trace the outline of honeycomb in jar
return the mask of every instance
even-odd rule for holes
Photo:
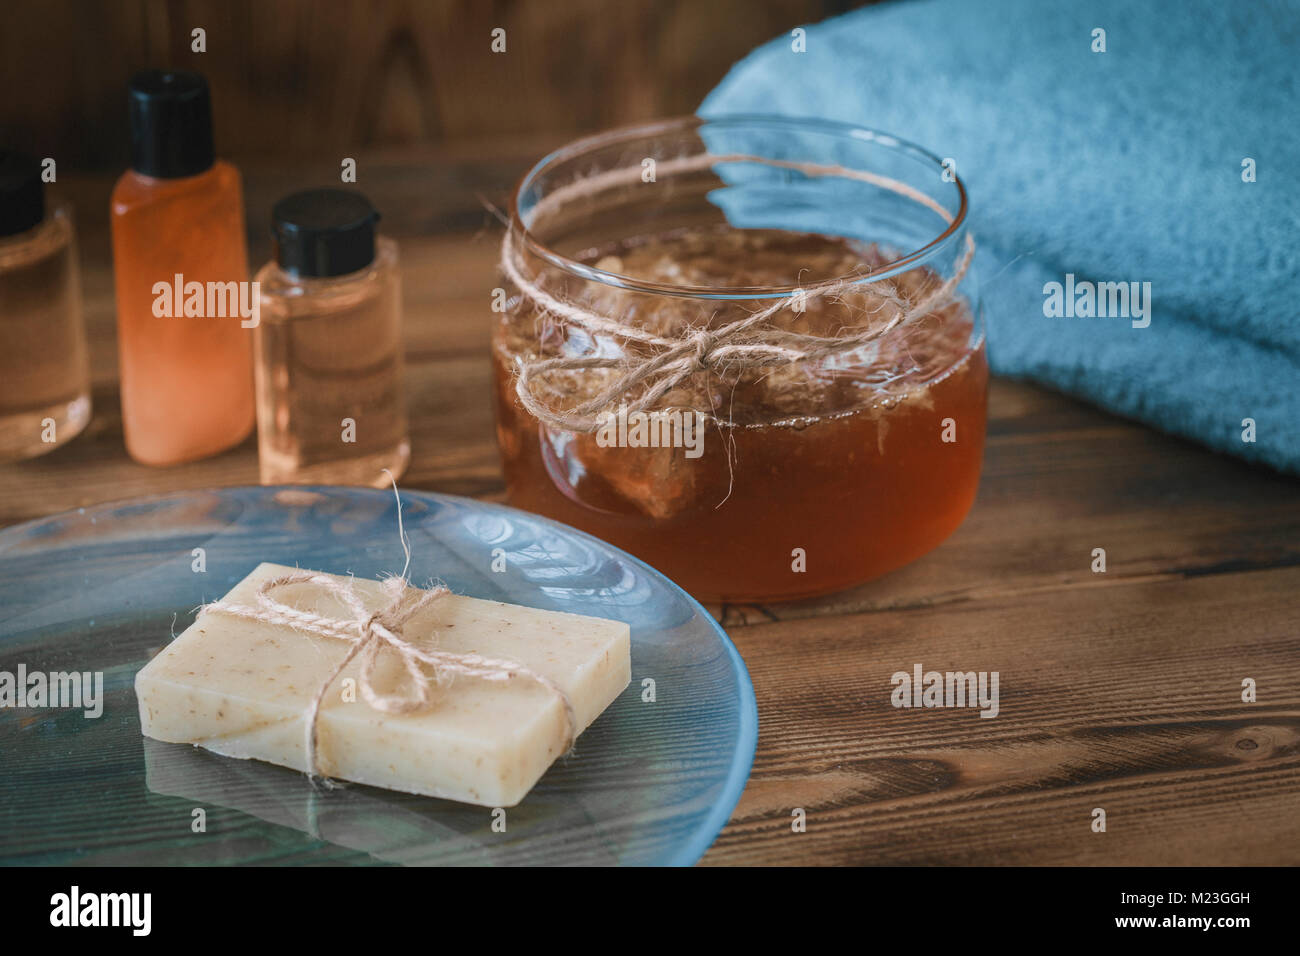
[[[860,348],[813,361],[746,369],[721,361],[688,374],[657,403],[656,408],[698,412],[717,426],[708,431],[709,440],[726,442],[726,429],[803,421],[851,411],[876,417],[879,451],[883,453],[891,412],[904,403],[926,403],[925,385],[969,352],[972,326],[964,304],[954,302],[911,320]],[[839,277],[870,274],[893,260],[891,254],[877,245],[836,237],[767,230],[721,228],[686,230],[634,239],[579,255],[581,260],[607,272],[664,285],[717,289],[804,286]],[[726,495],[720,474],[729,482],[736,476],[705,461],[686,459],[681,448],[603,448],[592,434],[569,434],[543,425],[543,452],[553,479],[567,482],[587,500],[595,496],[604,508],[667,519]],[[549,267],[537,279],[558,297],[671,341],[705,328],[715,329],[771,304],[772,299],[724,300],[643,293],[582,279]],[[891,278],[803,301],[804,309],[782,309],[767,321],[771,328],[825,338],[883,326],[942,282],[934,271],[918,267]],[[595,334],[530,308],[525,301],[507,321],[499,346],[507,357],[544,358],[595,354],[634,361],[654,354],[654,348]],[[595,397],[625,373],[625,367],[555,372],[539,383],[538,396],[564,409]],[[632,391],[623,400],[634,402],[640,391]]]

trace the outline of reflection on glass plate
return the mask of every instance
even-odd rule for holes
[[[491,810],[357,785],[328,789],[285,767],[224,758],[190,746],[158,743],[141,737],[132,680],[140,667],[192,621],[198,605],[221,596],[262,560],[372,579],[403,567],[392,493],[340,488],[246,488],[165,496],[81,510],[0,531],[0,672],[103,672],[103,715],[93,719],[74,709],[0,707],[0,864],[689,864],[700,858],[727,819],[745,783],[756,745],[757,719],[753,691],[743,664],[727,636],[698,604],[659,573],[609,545],[558,524],[511,509],[452,497],[403,491],[403,515],[412,545],[411,579],[418,585],[439,578],[458,594],[626,621],[632,632],[632,684],[507,816],[506,832],[493,832]],[[206,813],[206,833],[191,830],[198,807]],[[645,679],[654,680],[654,702],[643,701]]]

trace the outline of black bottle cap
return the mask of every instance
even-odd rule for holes
[[[203,75],[191,72],[150,70],[135,74],[129,83],[128,94],[132,146],[132,168],[141,174],[161,178],[179,178],[197,175],[212,167],[215,158],[213,140],[210,91]]]
[[[0,151],[0,236],[9,236],[28,231],[42,222],[45,216],[44,187],[41,177],[41,165],[35,158],[19,152]]]
[[[334,188],[300,191],[279,201],[272,210],[272,236],[275,242],[275,257],[279,267],[293,276],[332,277],[359,271],[372,263],[375,256],[375,225],[380,216],[368,199],[359,192]]]

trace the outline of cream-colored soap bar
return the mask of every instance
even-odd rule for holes
[[[354,659],[324,693],[317,726],[317,770],[330,777],[492,807],[517,805],[562,751],[569,728],[563,700],[555,691],[532,681],[491,682],[463,676],[435,689],[432,705],[416,713],[393,715],[374,710],[357,690],[361,665]],[[144,735],[164,742],[191,743],[230,757],[258,759],[306,771],[306,713],[316,691],[352,648],[350,643],[214,611],[205,613],[138,673],[135,683]],[[625,623],[447,595],[416,612],[401,629],[403,638],[424,648],[510,660],[554,682],[569,698],[580,733],[623,691],[630,681],[630,634]],[[354,617],[336,596],[305,582],[276,588],[275,600],[313,613],[347,621]],[[254,606],[260,583],[295,570],[264,562],[225,596],[224,602]],[[407,679],[395,652],[382,650],[372,685],[379,694],[402,693]],[[370,610],[379,610],[389,601],[378,581],[344,578]]]

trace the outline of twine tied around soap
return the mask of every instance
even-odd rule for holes
[[[398,500],[398,526],[407,561],[400,576],[388,576],[382,586],[389,601],[377,612],[368,609],[352,585],[327,574],[311,571],[295,571],[264,581],[256,591],[256,608],[220,600],[203,606],[200,613],[219,612],[262,623],[287,627],[325,638],[348,642],[352,647],[311,696],[306,715],[305,746],[308,774],[328,776],[318,765],[319,714],[326,692],[353,660],[360,658],[359,690],[370,707],[383,713],[397,715],[422,711],[433,705],[434,689],[455,676],[500,683],[522,679],[548,689],[563,702],[566,720],[566,736],[561,752],[570,750],[578,731],[575,712],[569,695],[552,680],[514,661],[473,654],[455,653],[420,647],[404,636],[403,629],[415,614],[452,592],[442,585],[429,590],[412,587],[406,575],[410,562],[410,546],[402,525],[400,497],[394,480],[393,487]],[[297,608],[271,597],[274,590],[296,584],[311,584],[335,596],[351,613],[351,618],[328,617]],[[399,656],[413,688],[412,692],[382,694],[374,689],[374,670],[381,651],[386,648]]]
[[[748,370],[814,361],[862,348],[896,328],[957,300],[957,289],[969,270],[977,246],[968,234],[953,275],[913,303],[879,283],[882,298],[896,305],[897,312],[881,326],[846,335],[820,336],[772,328],[767,321],[792,305],[786,298],[718,328],[688,329],[679,338],[665,338],[611,316],[605,316],[553,296],[527,275],[516,231],[511,227],[503,240],[501,266],[506,277],[538,310],[592,333],[649,348],[649,357],[587,355],[540,359],[516,358],[515,392],[522,406],[541,423],[573,432],[596,432],[616,409],[638,412],[653,408],[666,393],[697,372],[724,363],[731,369]],[[689,172],[725,163],[748,162],[796,171],[808,176],[832,176],[870,183],[933,210],[951,226],[955,218],[939,202],[912,186],[893,178],[837,165],[789,161],[745,154],[702,154],[659,162],[659,174]],[[623,373],[595,396],[566,408],[557,408],[536,396],[536,385],[556,394],[546,381],[548,374],[588,369],[619,369]],[[619,168],[579,179],[556,190],[535,204],[533,215],[590,197],[609,187],[641,180],[641,166]],[[871,276],[856,276],[819,283],[800,291],[802,301],[834,296],[870,280]],[[643,387],[637,398],[627,401],[629,394]]]

